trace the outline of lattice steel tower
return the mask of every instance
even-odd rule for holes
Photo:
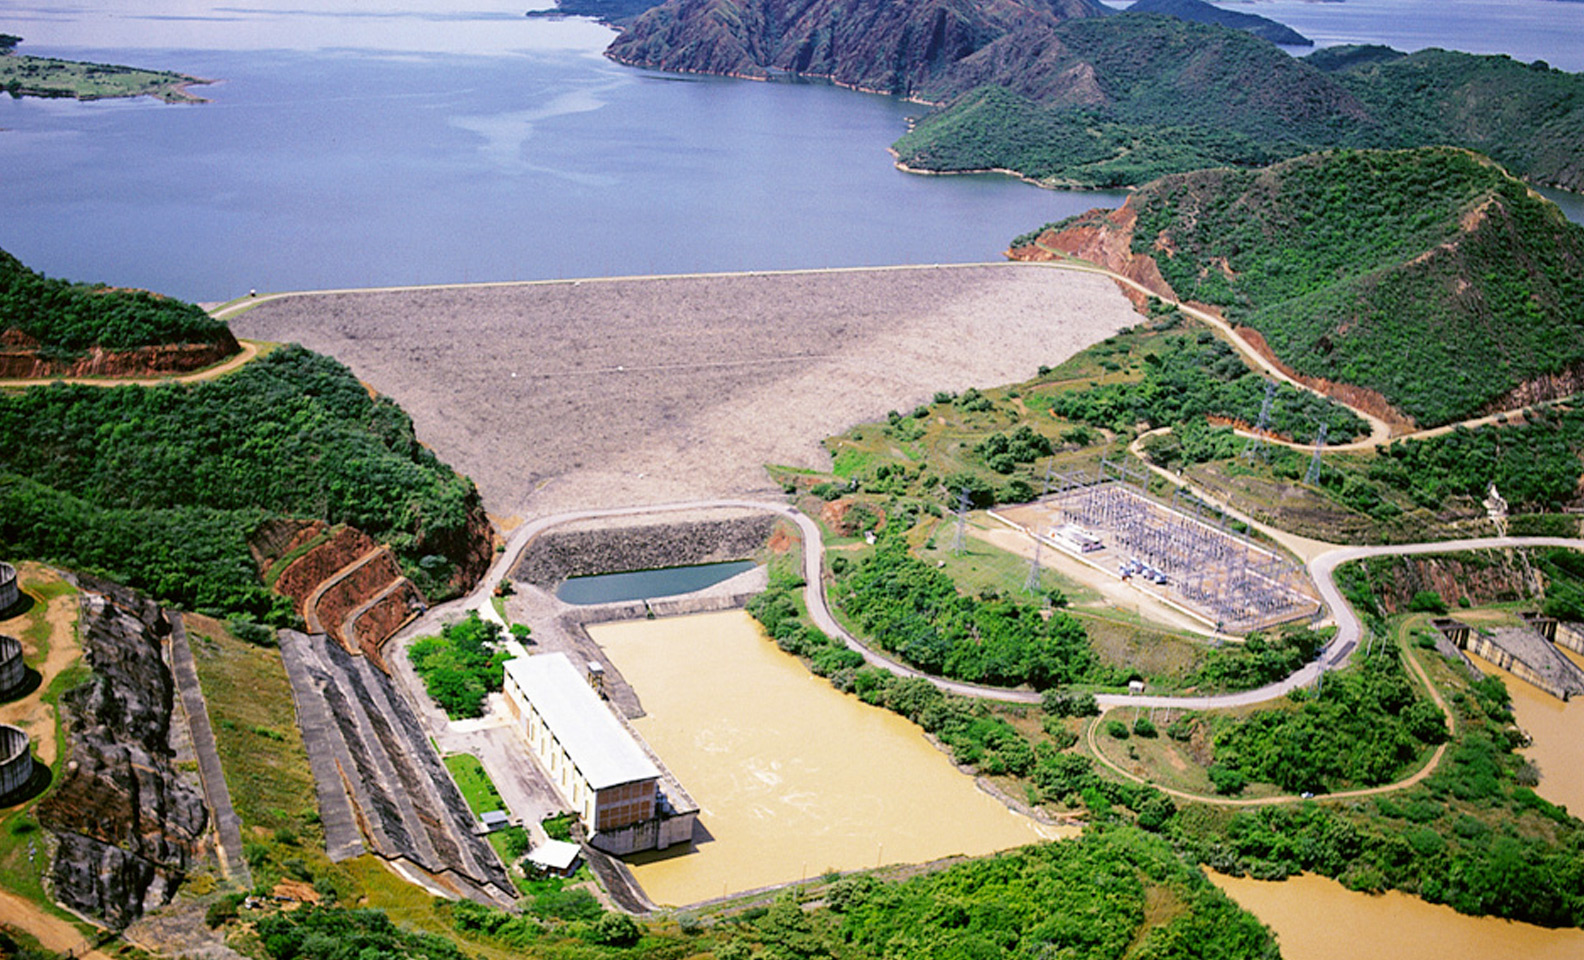
[[[1312,486],[1318,484],[1320,477],[1322,461],[1322,451],[1324,447],[1328,431],[1328,423],[1322,422],[1319,428],[1310,464],[1306,473],[1304,482]]]

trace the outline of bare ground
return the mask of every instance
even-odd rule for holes
[[[860,421],[911,408],[936,392],[1021,380],[1138,320],[1130,305],[1109,279],[1027,264],[990,265],[577,281],[305,294],[264,301],[231,322],[240,337],[299,343],[340,359],[371,387],[397,400],[415,419],[419,438],[480,487],[487,509],[496,516],[539,515],[570,509],[774,493],[763,464],[827,467],[820,440]]]

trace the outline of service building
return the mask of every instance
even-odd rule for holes
[[[534,756],[570,808],[579,815],[589,833],[589,843],[610,853],[625,854],[690,841],[698,808],[641,745],[632,731],[621,723],[564,654],[549,653],[506,661],[504,688],[509,711]]]

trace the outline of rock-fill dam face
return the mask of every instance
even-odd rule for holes
[[[49,875],[55,900],[119,930],[150,909],[169,902],[199,854],[208,818],[196,776],[178,771],[170,738],[174,682],[162,655],[163,639],[171,630],[162,608],[127,588],[81,576],[79,632],[89,679],[62,695],[60,705],[70,738],[59,782],[38,806],[38,820],[56,839],[56,851]]]

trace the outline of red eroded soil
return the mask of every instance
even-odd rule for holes
[[[1041,234],[1035,244],[1007,251],[1009,258],[1028,261],[1047,261],[1056,259],[1058,253],[1089,261],[1135,281],[1159,295],[1175,299],[1175,294],[1162,276],[1153,257],[1135,254],[1131,251],[1136,214],[1129,205],[1114,210],[1095,209],[1088,212],[1076,223],[1060,231],[1047,231]],[[1120,285],[1123,293],[1137,305],[1142,305],[1146,298],[1144,294],[1126,285]]]
[[[239,352],[242,348],[228,331],[214,343],[161,345],[114,351],[98,347],[91,348],[81,357],[68,361],[46,359],[38,354],[35,344],[19,331],[7,330],[0,341],[0,379],[50,379],[62,377],[95,377],[132,378],[188,373],[214,365]]]
[[[387,549],[329,588],[318,600],[317,613],[324,630],[349,649],[355,649],[349,638],[342,637],[342,627],[345,619],[350,612],[385,589],[402,574],[394,558]]]
[[[282,573],[275,586],[276,592],[293,598],[300,615],[303,603],[322,582],[363,555],[376,548],[376,542],[366,534],[349,526],[296,560]]]
[[[382,669],[386,669],[380,650],[383,642],[408,622],[422,606],[423,599],[411,583],[405,581],[402,586],[380,600],[361,615],[353,624],[353,644]]]

